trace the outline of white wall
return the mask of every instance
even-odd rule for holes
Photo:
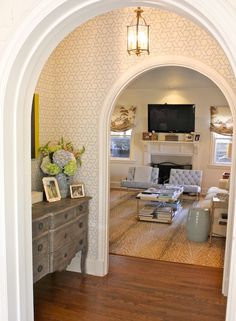
[[[162,88],[150,89],[131,89],[127,88],[120,96],[117,104],[127,106],[133,105],[137,106],[136,125],[133,131],[132,154],[133,155],[132,160],[138,165],[142,164],[142,145],[141,141],[143,132],[147,131],[147,126],[148,122],[147,117],[147,104],[150,103],[184,103],[182,104],[193,103],[196,105],[195,114],[195,131],[200,133],[200,138],[198,150],[199,168],[203,170],[203,177],[202,188],[204,193],[210,186],[217,186],[219,178],[221,178],[223,172],[229,169],[229,167],[218,167],[210,165],[210,137],[211,137],[209,128],[210,124],[210,106],[227,106],[227,101],[219,89],[215,86],[213,87],[204,88],[166,89]],[[130,165],[127,161],[121,166],[122,161],[117,162],[111,159],[111,170],[110,174],[111,178],[111,186],[115,187],[119,186],[119,180],[127,176],[128,168]]]
[[[19,22],[21,18],[22,20],[26,14],[30,11],[30,8],[32,8],[37,5],[38,1],[36,0],[18,0],[6,1],[4,0],[0,2],[0,48],[4,49],[4,43],[6,43],[7,39],[10,35],[12,31],[16,26]]]

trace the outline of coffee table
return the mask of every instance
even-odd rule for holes
[[[170,224],[173,220],[178,211],[181,209],[181,204],[180,199],[183,192],[183,187],[181,186],[171,185],[160,185],[156,188],[150,188],[145,191],[140,193],[136,196],[137,202],[137,216],[140,221],[146,221],[162,223],[166,223]],[[139,206],[142,201],[142,207]]]

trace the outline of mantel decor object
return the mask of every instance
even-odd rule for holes
[[[60,192],[61,198],[65,198],[69,196],[69,180],[74,176],[77,171],[79,166],[82,164],[81,159],[82,154],[85,152],[85,146],[78,150],[76,150],[71,142],[65,142],[62,137],[57,144],[50,146],[50,142],[43,146],[39,148],[39,151],[42,156],[42,161],[40,167],[44,174],[48,176],[55,176],[57,180]]]
[[[142,139],[145,140],[151,140],[151,138],[152,134],[148,132],[143,132],[142,135]]]
[[[185,137],[185,141],[188,142],[192,142],[194,137],[194,135],[189,133],[190,134],[186,134]]]
[[[154,130],[151,135],[151,140],[157,141],[158,139],[158,132],[157,134]]]

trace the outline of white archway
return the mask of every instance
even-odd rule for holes
[[[30,130],[28,125],[30,119],[31,97],[41,69],[50,53],[65,36],[77,26],[97,15],[123,6],[156,6],[183,14],[202,25],[217,39],[229,58],[233,69],[236,70],[236,58],[234,54],[236,50],[236,42],[231,31],[235,29],[235,23],[230,13],[230,5],[220,1],[214,4],[215,11],[212,12],[212,3],[187,0],[183,3],[178,0],[144,0],[140,1],[128,0],[123,1],[115,0],[110,0],[108,4],[107,0],[81,0],[78,4],[71,0],[61,0],[59,4],[58,0],[52,0],[49,7],[46,3],[40,4],[19,27],[12,37],[1,63],[0,113],[1,131],[0,139],[1,153],[0,184],[2,188],[0,195],[0,225],[1,231],[0,235],[1,273],[0,301],[4,306],[0,316],[2,320],[11,321],[33,321],[32,296],[31,239],[31,220],[29,216],[31,200],[30,193],[30,164]],[[227,321],[236,318],[233,312],[232,302],[236,295],[236,284],[234,267],[232,264],[231,275],[231,283],[229,292],[228,317]],[[100,161],[100,187],[107,189],[107,153],[103,150]],[[108,97],[106,101],[112,100],[110,106],[114,103],[114,99],[128,82],[144,70],[136,71],[134,75],[123,79],[123,84],[113,88],[113,99]],[[227,98],[231,107],[235,108],[231,93],[222,82],[219,86]],[[102,208],[107,212],[107,205],[100,194],[100,217]],[[106,238],[103,224],[100,228],[101,242]],[[100,248],[98,258],[105,256],[104,248]],[[236,258],[236,250],[233,242],[232,258]],[[222,19],[218,19],[217,11],[221,13]],[[231,172],[235,174],[235,163]],[[99,135],[103,140],[105,132]]]
[[[130,69],[125,73],[116,82],[112,87],[105,100],[100,116],[100,130],[99,134],[100,150],[102,159],[100,163],[100,172],[102,177],[106,177],[106,180],[100,181],[101,184],[98,189],[104,192],[99,196],[101,197],[100,201],[99,220],[99,226],[103,226],[103,230],[106,234],[100,233],[99,238],[99,247],[101,255],[100,260],[105,262],[106,271],[104,269],[105,275],[108,271],[108,260],[109,241],[108,236],[109,208],[107,202],[107,196],[109,192],[109,148],[110,126],[110,122],[112,111],[116,103],[118,97],[128,84],[137,77],[149,70],[165,66],[176,66],[188,68],[196,71],[204,75],[213,81],[221,90],[228,102],[232,112],[234,120],[235,122],[236,98],[236,94],[220,74],[213,69],[195,59],[183,57],[184,56],[166,56],[162,57],[156,57],[151,60],[142,63]],[[225,261],[223,287],[223,293],[227,296],[228,288],[228,279],[230,259],[230,255],[232,235],[232,231],[228,228],[227,235],[227,239],[225,257]],[[236,197],[236,192],[234,187],[236,183],[234,179],[231,184],[230,202],[231,204],[229,210],[232,215],[234,210],[233,201]],[[231,214],[228,226],[233,224]],[[236,160],[232,164],[232,171],[235,166]],[[236,134],[234,134],[234,144],[235,146],[235,138]],[[106,125],[104,128],[104,120]]]

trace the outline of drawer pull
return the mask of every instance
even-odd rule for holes
[[[64,235],[64,239],[66,239],[68,235],[66,232]]]
[[[65,220],[69,219],[68,218],[68,214],[67,212],[64,216]]]
[[[66,258],[68,254],[66,252],[64,255],[64,258]]]
[[[83,244],[83,240],[82,238],[79,242],[80,246],[81,245]]]
[[[43,266],[41,265],[39,265],[37,270],[39,271],[37,272],[41,272],[43,270]]]
[[[83,222],[80,222],[79,224],[79,228],[82,228],[83,226]]]
[[[80,211],[84,210],[83,209],[83,205],[80,205],[79,208]]]
[[[42,230],[44,225],[41,221],[38,226],[39,230]]]
[[[43,244],[39,244],[38,247],[38,252],[41,252],[43,248]]]

